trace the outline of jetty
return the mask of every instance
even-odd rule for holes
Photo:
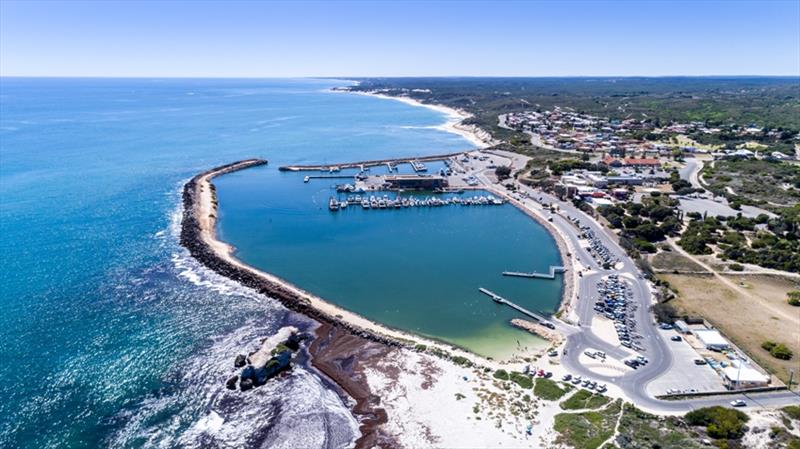
[[[538,322],[551,329],[556,327],[541,315],[524,308],[485,288],[481,287],[479,291],[490,297],[495,303],[506,305],[514,309],[523,314],[535,319]]]
[[[420,157],[416,157],[392,159],[388,159],[342,163],[315,165],[291,165],[278,167],[280,171],[331,171],[331,169],[337,170],[352,168],[358,168],[363,172],[367,168],[376,166],[387,165],[395,166],[398,164],[407,163],[411,165],[412,161],[418,163],[444,160],[465,154],[463,151],[457,153],[453,153]]]
[[[530,278],[547,279],[554,280],[557,273],[562,273],[566,272],[566,268],[562,266],[550,266],[549,273],[527,272],[520,272],[506,271],[502,272],[502,276],[521,277]]]
[[[415,172],[423,172],[427,171],[427,167],[421,162],[416,159],[409,162]]]

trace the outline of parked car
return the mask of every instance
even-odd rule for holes
[[[694,359],[695,366],[696,365],[705,365],[708,363],[703,359]]]
[[[676,336],[672,336],[671,339],[673,341],[679,342],[682,341],[682,337],[678,335],[674,335]]]

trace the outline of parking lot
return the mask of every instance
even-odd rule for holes
[[[667,330],[659,329],[658,331],[667,343],[673,355],[673,363],[667,372],[654,380],[647,386],[647,390],[651,395],[658,396],[671,394],[694,393],[727,391],[721,378],[708,364],[700,365],[695,364],[694,360],[703,358],[692,346],[684,340],[682,336],[676,331],[672,329]],[[670,340],[675,336],[681,336],[681,341]]]
[[[633,316],[638,306],[632,299],[632,293],[626,281],[620,279],[618,275],[612,274],[598,283],[597,288],[598,298],[596,298],[594,309],[596,313],[612,321],[620,344],[627,348],[642,351],[641,341],[642,337],[636,330],[637,324]]]
[[[588,241],[591,254],[602,267],[609,268],[618,262],[618,260],[608,249],[603,243],[601,239],[597,238],[592,229],[587,226],[580,226],[582,237]]]

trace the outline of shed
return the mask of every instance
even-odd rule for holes
[[[756,388],[768,386],[770,382],[770,377],[762,373],[750,366],[740,362],[723,369],[722,373],[726,386],[730,389],[735,389]]]
[[[703,330],[694,330],[695,335],[708,350],[721,351],[730,348],[730,344],[717,330],[711,329],[707,329]]]

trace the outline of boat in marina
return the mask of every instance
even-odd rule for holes
[[[334,211],[335,211],[339,209],[339,203],[337,199],[333,197],[330,197],[329,202],[329,210]]]

